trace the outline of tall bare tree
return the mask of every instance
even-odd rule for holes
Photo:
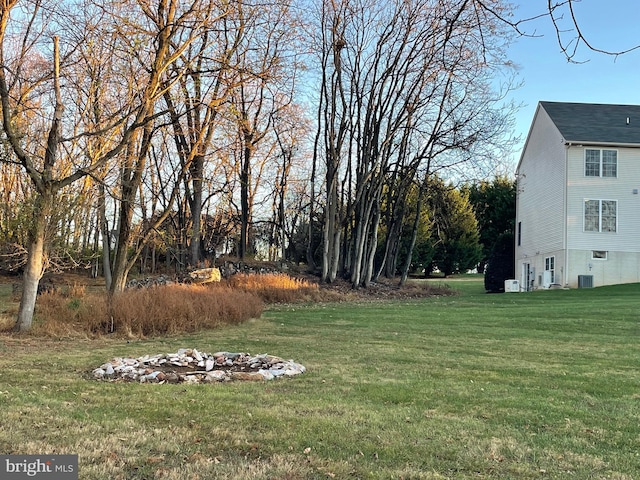
[[[293,235],[297,225],[301,218],[300,204],[305,193],[306,183],[302,177],[305,171],[303,162],[307,159],[307,151],[304,140],[310,130],[309,122],[304,112],[299,105],[294,104],[280,112],[274,118],[274,133],[277,143],[277,148],[274,154],[278,159],[277,167],[271,193],[273,217],[271,221],[269,237],[271,260],[287,259],[287,245],[293,246]],[[293,189],[294,208],[289,206],[289,196]]]
[[[314,168],[319,159],[324,160],[326,198],[324,208],[322,260],[321,280],[330,283],[336,280],[339,265],[341,241],[346,215],[341,204],[341,196],[339,178],[341,168],[347,153],[348,145],[347,140],[350,124],[350,100],[344,78],[343,51],[347,46],[346,34],[348,17],[350,12],[346,1],[322,2],[319,19],[321,37],[318,43],[321,75],[318,116],[318,133],[314,155]]]
[[[210,23],[212,15],[217,15],[218,11],[206,0],[195,1],[185,6],[178,0],[159,0],[155,6],[141,0],[136,0],[128,10],[119,10],[116,15],[121,20],[128,19],[131,30],[127,35],[128,47],[133,50],[139,45],[148,45],[147,49],[137,50],[137,71],[131,72],[131,79],[142,86],[139,93],[142,99],[141,110],[144,122],[127,146],[122,158],[120,183],[118,233],[113,273],[112,294],[124,289],[128,273],[142,250],[145,239],[152,235],[153,229],[162,223],[170,214],[170,208],[179,191],[179,184],[192,166],[193,160],[201,155],[201,145],[206,139],[199,135],[182,165],[179,180],[174,185],[165,211],[155,219],[154,224],[149,226],[133,255],[129,256],[129,249],[132,239],[132,227],[137,197],[144,173],[148,165],[148,159],[157,125],[157,119],[167,111],[159,106],[161,98],[167,99],[165,93],[172,84],[180,83],[191,66],[182,64],[182,68],[173,68],[193,43],[203,35]],[[136,25],[132,21],[132,7],[140,12],[140,23]]]
[[[0,100],[2,107],[2,122],[3,130],[13,154],[33,183],[35,194],[33,213],[28,230],[28,257],[24,270],[23,291],[16,323],[16,330],[25,331],[31,327],[35,306],[38,285],[46,264],[45,242],[49,217],[55,208],[56,196],[59,191],[85,175],[83,171],[78,170],[58,178],[59,170],[58,159],[63,131],[62,127],[64,109],[60,78],[61,54],[59,36],[48,37],[52,40],[51,57],[47,62],[39,49],[46,30],[46,23],[40,23],[42,2],[35,2],[30,10],[23,12],[25,23],[11,22],[11,13],[18,0],[11,0],[0,5]],[[36,133],[37,137],[24,141],[23,136],[32,132],[25,131],[24,117],[30,108],[43,108],[44,112],[51,112],[48,126]],[[9,43],[20,46],[8,54]],[[34,58],[43,62],[37,66],[32,63]],[[43,102],[35,99],[41,95],[47,99]],[[51,17],[44,15],[45,21]]]
[[[488,13],[480,2],[465,0],[435,1],[429,0],[374,2],[345,0],[324,3],[320,18],[322,29],[320,60],[322,65],[320,95],[322,117],[318,125],[324,141],[320,155],[324,160],[326,196],[322,280],[330,282],[336,278],[340,262],[354,287],[367,286],[373,276],[383,193],[389,178],[402,174],[416,174],[422,162],[433,162],[435,157],[454,150],[470,152],[472,145],[502,135],[499,93],[491,92],[489,79],[504,60],[501,42],[495,40],[498,32],[502,33],[496,14],[506,15],[507,5],[497,1],[491,2],[494,13]],[[450,163],[469,161],[473,156],[457,155]]]
[[[277,0],[265,3],[252,1],[240,3],[234,18],[237,29],[242,29],[244,34],[239,47],[234,53],[236,69],[235,86],[231,93],[228,116],[236,133],[234,149],[239,187],[240,232],[238,256],[244,259],[249,245],[249,232],[256,193],[268,162],[273,162],[278,143],[274,133],[274,120],[292,104],[295,90],[298,64],[299,22],[289,3]]]
[[[230,91],[233,87],[237,70],[236,66],[232,63],[245,35],[245,25],[234,23],[235,10],[242,7],[242,3],[221,5],[212,2],[206,8],[217,8],[215,12],[208,12],[209,23],[203,26],[203,32],[188,48],[172,68],[179,81],[165,90],[164,99],[170,115],[176,150],[182,165],[190,165],[185,180],[185,193],[190,212],[190,243],[189,247],[190,263],[195,266],[202,261],[201,226],[202,210],[205,197],[205,189],[206,163],[213,158],[212,153],[216,131],[220,123],[220,113],[224,108]],[[178,71],[185,71],[181,76]]]
[[[30,329],[36,301],[37,287],[46,265],[46,233],[60,191],[88,174],[97,172],[111,160],[123,155],[122,173],[120,250],[116,254],[113,288],[117,290],[123,287],[127,264],[123,245],[127,244],[136,188],[153,131],[155,106],[162,94],[167,67],[176,60],[197,33],[190,22],[188,28],[192,36],[184,36],[186,16],[192,15],[195,5],[181,10],[178,1],[160,0],[154,10],[147,2],[137,4],[142,17],[150,22],[145,27],[146,32],[152,31],[145,39],[131,30],[133,22],[128,20],[117,25],[109,20],[122,20],[121,14],[132,6],[121,2],[99,5],[101,12],[110,12],[109,15],[100,17],[100,30],[95,23],[87,25],[87,17],[77,16],[82,10],[74,5],[40,0],[25,5],[19,15],[11,16],[18,0],[11,0],[0,5],[0,101],[2,106],[2,127],[16,162],[19,163],[29,177],[35,189],[33,216],[29,226],[28,260],[24,270],[24,285],[16,326],[21,331]],[[97,130],[78,131],[77,125],[87,126],[91,123],[82,119],[96,113],[82,108],[82,102],[76,101],[80,93],[75,87],[82,83],[76,76],[80,70],[77,63],[83,61],[81,52],[91,41],[102,41],[97,32],[111,38],[114,31],[120,32],[118,47],[113,56],[101,59],[106,63],[120,61],[119,65],[136,65],[135,58],[144,62],[146,73],[122,69],[115,76],[110,87],[115,89],[110,93],[120,96],[115,108],[105,108]],[[99,135],[103,140],[93,155],[84,155],[83,144]],[[32,114],[37,122],[26,122],[25,117]],[[142,47],[145,44],[152,46],[150,55]],[[155,26],[156,30],[148,30],[146,27]]]

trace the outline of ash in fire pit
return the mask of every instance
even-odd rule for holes
[[[235,380],[264,381],[283,376],[292,376],[304,373],[306,367],[291,360],[286,361],[279,357],[263,354],[253,356],[248,353],[219,352],[212,354],[203,353],[195,349],[181,349],[176,353],[160,354],[153,356],[146,355],[138,358],[115,358],[92,371],[93,377],[98,380],[111,381],[134,381],[142,383],[210,383]]]

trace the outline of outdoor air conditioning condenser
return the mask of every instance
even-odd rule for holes
[[[593,288],[593,275],[578,275],[578,288]]]
[[[505,292],[518,292],[520,291],[519,280],[515,279],[507,279],[509,280],[505,280]]]

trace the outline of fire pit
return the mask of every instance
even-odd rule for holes
[[[276,356],[265,354],[253,355],[246,353],[218,352],[211,354],[201,352],[196,349],[181,349],[175,353],[159,354],[152,356],[147,355],[136,358],[115,358],[92,371],[92,377],[98,380],[115,382],[166,383],[211,383],[238,380],[253,381],[263,381],[285,376],[293,376],[305,373],[306,367],[291,360],[285,360]]]

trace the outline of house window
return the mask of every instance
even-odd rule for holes
[[[556,257],[552,256],[550,257],[546,257],[545,260],[545,271],[551,272],[550,273],[550,281],[552,284],[555,283],[555,258]]]
[[[589,232],[617,232],[617,200],[593,200],[587,199],[584,203],[584,231]]]
[[[617,151],[613,150],[602,150],[602,177],[617,177]]]
[[[585,149],[585,176],[606,177],[617,177],[617,150],[595,149]]]
[[[585,176],[600,176],[600,150],[587,149],[585,152]]]
[[[597,260],[607,260],[607,251],[592,251],[592,259]]]
[[[517,245],[520,246],[521,246],[522,227],[521,223],[523,222],[518,222],[517,231]]]

